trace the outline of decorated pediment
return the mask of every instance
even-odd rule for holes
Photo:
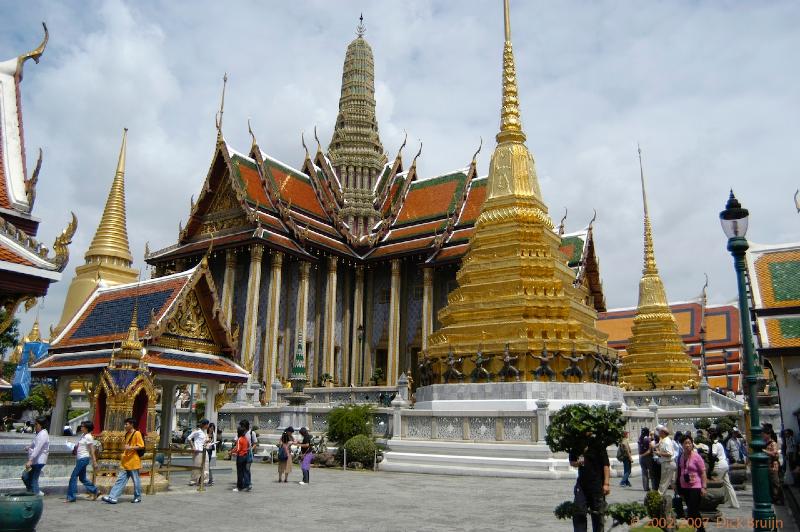
[[[202,216],[199,232],[200,235],[207,235],[226,230],[245,226],[249,223],[242,209],[238,198],[230,186],[226,186],[215,194],[205,215]]]
[[[220,353],[222,349],[215,339],[195,289],[193,289],[178,303],[178,307],[172,316],[167,321],[164,327],[162,335],[157,339],[156,343],[162,346],[182,350],[209,353]]]

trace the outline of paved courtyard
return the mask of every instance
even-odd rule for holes
[[[63,504],[63,496],[46,496],[45,511],[37,531],[44,532],[78,530],[103,524],[102,529],[117,532],[152,530],[180,530],[198,526],[210,530],[262,530],[266,525],[303,530],[338,531],[358,531],[499,530],[506,531],[527,530],[550,531],[572,530],[570,522],[556,520],[551,510],[559,503],[571,497],[572,481],[565,480],[555,481],[362,472],[312,468],[312,485],[299,486],[300,471],[296,466],[289,484],[277,484],[277,465],[253,464],[254,491],[247,493],[231,492],[235,478],[234,473],[218,475],[216,484],[203,494],[183,485],[168,493],[145,497],[141,505],[130,504],[128,495],[116,506],[81,500],[74,504]],[[642,489],[613,487],[609,503],[642,499]],[[742,510],[722,509],[726,517],[749,517],[753,500],[749,493],[739,492]],[[222,468],[231,462],[220,462]],[[641,481],[633,478],[634,486]]]

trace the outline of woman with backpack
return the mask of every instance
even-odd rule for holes
[[[298,483],[301,485],[306,485],[310,483],[310,468],[313,458],[312,439],[306,427],[302,427],[299,432],[303,438],[300,445],[301,463],[301,468],[303,479]]]
[[[288,482],[288,477],[292,467],[292,461],[291,446],[294,441],[293,436],[294,429],[290,426],[284,430],[278,443],[278,482]]]
[[[236,457],[237,485],[232,491],[236,492],[245,491],[250,491],[251,489],[247,480],[247,468],[246,470],[248,455],[250,452],[250,443],[246,435],[246,431],[244,427],[240,425],[237,429],[237,438],[235,446],[230,453]]]

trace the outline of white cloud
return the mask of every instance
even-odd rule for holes
[[[185,4],[110,0],[87,3],[27,2],[5,9],[0,57],[10,57],[36,45],[39,20],[48,20],[52,39],[40,65],[28,64],[23,86],[23,108],[29,156],[44,145],[45,157],[35,214],[43,219],[40,236],[49,243],[75,209],[80,223],[65,280],[52,287],[41,317],[45,325],[56,321],[71,277],[93,235],[113,175],[122,127],[130,127],[127,181],[129,236],[139,267],[145,240],[154,248],[174,242],[179,220],[185,220],[190,196],[198,193],[213,151],[214,122],[223,71],[230,73],[224,127],[227,140],[244,152],[249,145],[246,122],[249,116],[263,150],[293,165],[302,161],[301,130],[312,147],[314,125],[326,146],[336,117],[344,52],[363,8],[376,65],[379,123],[385,149],[391,158],[408,130],[407,158],[421,138],[425,146],[418,167],[424,176],[466,165],[481,136],[485,139],[479,167],[486,171],[498,121],[502,22],[501,3],[401,1],[362,2],[226,3],[208,1]],[[596,233],[606,296],[610,306],[635,306],[641,265],[641,206],[635,145],[642,142],[658,262],[671,300],[685,300],[699,293],[705,271],[710,275],[712,301],[729,301],[735,294],[733,273],[717,218],[732,185],[752,216],[750,237],[758,243],[797,240],[797,219],[791,200],[797,185],[800,75],[794,63],[799,41],[800,4],[789,2],[750,3],[512,2],[512,23],[524,125],[536,161],[545,201],[556,221],[569,206],[568,230],[585,225],[597,208]]]

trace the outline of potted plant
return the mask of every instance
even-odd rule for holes
[[[375,386],[381,383],[384,378],[384,372],[382,368],[376,367],[373,372],[370,382],[371,386]]]

